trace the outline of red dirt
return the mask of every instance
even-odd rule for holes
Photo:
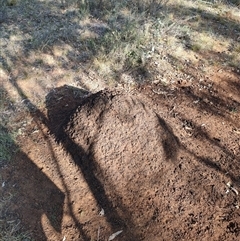
[[[238,75],[232,81],[225,79],[221,82],[228,83],[234,94],[228,96],[228,89],[221,89],[216,80],[206,80],[190,86],[179,83],[171,88],[159,85],[145,84],[130,92],[122,90],[105,90],[92,94],[73,87],[65,86],[53,90],[46,96],[46,109],[28,114],[32,118],[26,127],[25,136],[20,137],[19,142],[21,150],[16,157],[19,165],[5,170],[5,178],[10,186],[15,184],[16,196],[16,212],[27,230],[32,230],[35,240],[77,240],[81,241],[106,240],[115,232],[123,230],[114,240],[146,240],[238,240],[240,235],[240,215],[238,190],[240,186],[240,121],[240,93]]]

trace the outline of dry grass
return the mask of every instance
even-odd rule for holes
[[[1,197],[0,202],[0,240],[3,241],[23,241],[21,240],[27,241],[34,240],[30,238],[30,233],[21,231],[21,222],[15,215],[11,214],[10,210],[11,208],[11,203],[13,196],[10,194],[5,192]]]
[[[203,1],[165,1],[161,0],[143,1],[134,1],[122,0],[117,2],[102,0],[95,1],[91,0],[85,1],[31,1],[25,0],[17,3],[10,9],[9,18],[13,21],[19,21],[18,27],[4,28],[5,32],[2,43],[3,53],[2,68],[8,73],[14,73],[16,64],[21,61],[21,76],[26,79],[31,79],[29,66],[38,68],[39,76],[42,69],[44,71],[58,68],[64,70],[71,83],[78,76],[77,68],[92,71],[104,79],[115,81],[121,80],[122,75],[131,73],[146,72],[155,72],[151,67],[155,62],[159,62],[164,55],[169,54],[174,55],[176,49],[183,47],[186,51],[182,53],[183,57],[189,51],[198,52],[219,51],[228,51],[229,63],[229,67],[238,62],[239,58],[234,49],[228,50],[229,46],[236,42],[239,35],[239,9],[233,4],[226,4],[222,1],[207,2]],[[55,55],[54,50],[61,45],[62,52],[59,56]],[[229,34],[236,34],[236,38],[229,38]],[[46,54],[51,57],[51,61],[46,61]],[[18,12],[21,12],[21,17],[16,17]],[[145,75],[146,81],[151,75]],[[10,38],[10,42],[6,43],[8,37]],[[65,78],[61,75],[55,78]],[[34,60],[30,57],[34,53]],[[49,81],[54,84],[53,78]]]
[[[176,49],[182,48],[186,50],[182,55],[187,55],[189,51],[206,53],[210,51],[220,52],[227,51],[229,67],[238,62],[239,58],[234,48],[228,52],[229,46],[236,42],[239,36],[239,10],[233,1],[227,4],[223,1],[165,1],[161,0],[143,1],[134,1],[122,0],[117,2],[102,0],[95,1],[91,0],[85,1],[76,0],[68,1],[33,1],[25,0],[12,5],[8,17],[13,21],[19,21],[17,27],[12,25],[12,30],[4,25],[6,31],[3,35],[2,48],[6,49],[2,53],[2,68],[8,73],[14,73],[16,64],[21,61],[21,75],[25,79],[32,79],[29,70],[29,66],[38,68],[38,73],[55,68],[64,70],[69,81],[73,82],[78,74],[77,69],[92,71],[104,79],[111,80],[115,82],[121,80],[122,75],[141,72],[159,72],[150,67],[156,62],[160,62],[163,56],[169,54],[174,55]],[[58,56],[54,54],[54,50],[61,45],[62,53]],[[46,54],[51,57],[51,61],[46,61]],[[4,8],[10,8],[8,3]],[[60,75],[55,78],[65,78]],[[150,75],[145,75],[147,81]],[[54,84],[53,78],[49,81]],[[34,58],[29,57],[34,53]],[[10,42],[6,42],[9,36]]]

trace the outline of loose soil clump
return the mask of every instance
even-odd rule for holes
[[[217,138],[213,140],[211,152],[204,151],[197,141],[192,143],[190,147],[179,139],[178,131],[173,129],[161,115],[161,105],[153,105],[149,98],[136,92],[130,93],[123,91],[110,91],[106,90],[93,94],[87,94],[68,103],[72,94],[66,95],[57,103],[47,102],[50,129],[55,138],[69,155],[83,175],[78,181],[86,183],[91,193],[96,205],[95,209],[102,211],[104,217],[103,232],[102,240],[111,235],[108,231],[114,232],[124,230],[116,240],[185,240],[189,239],[234,240],[239,234],[239,218],[238,193],[233,185],[234,177],[225,171],[223,167],[226,159],[234,165],[234,161],[240,161],[232,155],[228,155],[221,147]],[[194,128],[185,121],[186,130],[189,134]],[[204,135],[204,131],[198,130],[190,135],[200,136]],[[69,88],[65,86],[55,91],[54,96]],[[68,111],[64,110],[63,106],[72,106]],[[93,227],[88,227],[84,232],[89,233]],[[200,153],[189,150],[194,148],[199,149]],[[65,119],[60,118],[65,112]],[[54,99],[50,94],[47,98]]]

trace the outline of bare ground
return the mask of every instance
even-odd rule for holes
[[[93,94],[74,87],[64,86],[52,90],[46,97],[46,109],[29,112],[29,116],[18,116],[29,120],[24,133],[18,141],[21,150],[15,157],[18,161],[16,166],[5,170],[4,180],[16,189],[16,211],[27,229],[32,231],[36,240],[96,240],[107,240],[111,234],[123,230],[114,240],[237,240],[240,232],[239,221],[239,183],[240,139],[239,111],[240,106],[238,76],[230,73],[233,89],[229,98],[227,89],[221,88],[215,82],[206,80],[201,83],[201,87],[177,85],[170,89],[158,84],[146,84],[130,91],[122,89],[104,90]]]

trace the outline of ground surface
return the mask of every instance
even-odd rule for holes
[[[240,205],[239,201],[240,179],[240,88],[239,44],[240,30],[239,4],[234,0],[230,6],[221,0],[221,5],[206,1],[176,1],[161,8],[160,15],[154,16],[154,9],[150,9],[149,16],[139,20],[150,31],[145,37],[145,47],[112,49],[107,44],[116,41],[107,38],[109,29],[113,32],[123,24],[125,14],[134,18],[136,13],[124,7],[120,15],[110,15],[108,10],[103,17],[92,11],[87,19],[79,15],[78,0],[68,4],[63,1],[34,1],[27,0],[6,5],[0,15],[0,75],[1,79],[0,100],[0,134],[9,132],[8,147],[12,148],[12,161],[5,160],[0,152],[0,227],[7,225],[2,230],[10,229],[10,233],[29,231],[30,235],[19,240],[55,241],[64,240],[95,241],[116,240],[120,241],[199,240],[240,240]],[[110,59],[119,56],[127,58],[122,68],[113,66],[117,63]],[[139,48],[143,51],[143,62],[138,66],[133,66]],[[106,47],[111,53],[103,58],[100,51]],[[9,133],[13,133],[17,136],[14,141]],[[128,36],[128,32],[119,39]],[[3,210],[3,203],[8,203]],[[104,38],[106,42],[98,41]]]
[[[103,91],[92,94],[73,87],[65,86],[54,89],[46,97],[46,109],[41,112],[38,110],[31,113],[31,120],[26,127],[25,134],[19,141],[21,150],[16,157],[21,164],[5,173],[4,180],[11,186],[17,189],[16,204],[16,211],[21,217],[26,228],[32,230],[36,240],[81,240],[107,240],[110,235],[118,231],[123,230],[114,240],[237,240],[240,234],[239,197],[235,190],[239,189],[240,134],[239,115],[231,110],[240,108],[239,97],[234,99],[219,95],[220,89],[215,87],[215,82],[203,82],[204,89],[188,87],[177,88],[169,90],[162,86],[154,85],[145,85],[130,92],[123,90]],[[206,92],[211,92],[211,99],[205,99]],[[213,95],[218,92],[218,99]],[[20,208],[17,203],[22,203]]]

